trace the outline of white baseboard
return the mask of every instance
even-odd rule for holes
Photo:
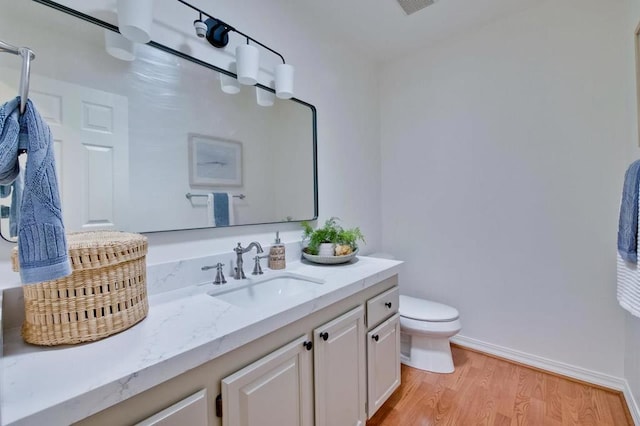
[[[625,386],[623,391],[626,402],[632,417],[635,425],[640,425],[640,409],[638,405],[637,401],[634,397],[631,389],[627,381],[625,379]]]
[[[485,342],[464,336],[458,335],[451,338],[451,342],[461,346],[466,347],[534,367],[608,388],[619,391],[624,391],[627,386],[624,379],[581,368],[557,361]]]

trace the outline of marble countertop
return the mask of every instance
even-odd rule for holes
[[[287,271],[324,280],[324,284],[309,292],[308,298],[297,305],[284,308],[275,306],[257,310],[242,309],[205,294],[211,287],[193,285],[149,296],[150,309],[146,319],[128,330],[99,341],[80,345],[44,348],[24,344],[17,329],[6,330],[4,338],[4,356],[0,361],[1,384],[0,425],[66,425],[91,415],[235,349],[262,336],[358,292],[398,273],[401,262],[367,257],[360,257],[350,264],[335,266],[312,265],[305,262],[294,262],[287,265]],[[276,272],[265,269],[265,276]],[[230,280],[228,286],[235,284]]]

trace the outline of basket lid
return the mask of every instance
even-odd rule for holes
[[[88,231],[67,233],[67,242],[70,261],[73,270],[79,270],[94,269],[140,258],[146,255],[148,247],[147,237],[139,234],[115,231]],[[12,265],[15,272],[19,272],[18,247],[14,247],[12,251]]]

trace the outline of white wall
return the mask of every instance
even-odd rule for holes
[[[464,336],[618,377],[623,377],[624,315],[615,300],[615,252],[619,199],[631,135],[627,97],[629,89],[628,67],[632,58],[626,48],[627,1],[563,0],[546,2],[445,43],[384,66],[381,82],[381,109],[383,248],[407,262],[400,288],[403,292],[445,302],[460,309]]]
[[[202,6],[212,13],[283,53],[288,61],[296,66],[296,96],[316,106],[318,113],[319,200],[321,221],[330,216],[340,216],[346,226],[360,226],[367,237],[368,246],[363,247],[365,253],[377,249],[380,239],[380,160],[377,101],[377,82],[374,66],[356,53],[344,49],[325,37],[324,29],[313,22],[313,17],[304,17],[304,7],[284,0],[246,0]],[[275,229],[281,229],[283,242],[299,239],[301,235],[299,223],[277,225],[247,226],[236,228],[147,234],[150,240],[149,263],[156,263],[182,258],[198,257],[231,250],[237,241],[248,242],[256,239],[265,244],[272,242]],[[155,5],[153,39],[159,42],[187,52],[220,66],[226,66],[232,58],[233,43],[224,51],[218,51],[195,37],[192,31],[193,14],[177,2],[157,1]],[[8,262],[11,245],[0,241],[0,287],[17,282],[18,276],[10,272]],[[63,3],[104,18],[110,17],[102,11],[104,5],[111,7],[116,3],[108,0],[80,1],[70,0]],[[262,63],[267,71],[278,62],[264,53]],[[233,42],[242,41],[232,36]],[[264,79],[272,77],[264,73]]]
[[[624,364],[624,376],[628,383],[634,399],[633,403],[637,409],[640,405],[640,318],[635,317],[627,312],[626,317],[625,351]],[[636,98],[636,83],[635,76],[636,70],[635,66],[628,66],[628,72],[633,83],[632,99],[629,102],[629,109],[633,114],[633,118],[631,121],[633,138],[629,145],[632,150],[629,160],[631,161],[638,158],[640,154],[640,150],[638,147],[638,114]],[[632,0],[630,6],[629,21],[626,27],[627,36],[630,40],[627,44],[627,50],[631,50],[635,49],[633,42],[633,35],[637,26],[640,21],[640,0]]]

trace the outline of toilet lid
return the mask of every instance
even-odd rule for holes
[[[400,295],[400,304],[399,309],[401,317],[409,318],[417,320],[433,322],[445,322],[455,320],[459,318],[459,312],[454,308],[447,305],[423,299],[402,295]]]

